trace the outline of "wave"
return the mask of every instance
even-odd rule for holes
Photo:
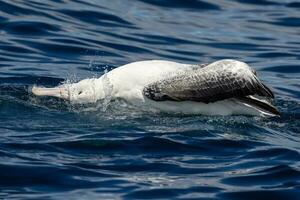
[[[299,71],[299,2],[292,0],[285,1],[265,0],[239,0],[214,2],[205,0],[172,1],[168,0],[104,1],[82,0],[64,1],[60,0],[50,1],[22,0],[15,1],[1,0],[0,5],[0,149],[0,197],[16,199],[79,199],[85,197],[92,199],[140,198],[209,199],[299,199],[299,151],[300,114]],[[130,62],[151,59],[161,59],[194,64],[209,63],[222,58],[238,59],[248,63],[259,73],[265,83],[273,88],[276,97],[274,103],[282,113],[281,118],[266,118],[241,116],[219,117],[176,115],[150,113],[131,107],[122,101],[108,102],[103,110],[103,103],[77,107],[55,98],[38,98],[30,95],[29,88],[36,84],[52,87],[67,81],[73,82],[88,77],[98,77],[109,70]]]

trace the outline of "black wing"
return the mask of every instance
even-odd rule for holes
[[[256,95],[274,98],[272,91],[261,82],[254,73],[255,72],[244,63],[236,61],[224,60],[212,64],[203,68],[197,70],[189,71],[183,74],[150,84],[144,88],[143,93],[146,97],[156,101],[164,101],[168,100],[175,101],[194,101],[208,103],[226,99],[251,95]]]

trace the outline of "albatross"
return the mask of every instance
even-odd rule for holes
[[[243,62],[235,60],[226,59],[207,64],[193,65],[161,60],[152,60],[135,62],[124,65],[114,69],[106,73],[99,78],[91,78],[82,80],[77,83],[65,83],[53,88],[49,88],[34,86],[32,89],[32,93],[37,96],[50,96],[60,98],[68,101],[74,104],[83,104],[100,102],[106,100],[112,101],[113,100],[122,99],[140,109],[170,113],[175,113],[205,115],[244,115],[267,116],[277,116],[280,112],[270,103],[274,96],[273,92],[264,84],[259,80],[256,71]]]

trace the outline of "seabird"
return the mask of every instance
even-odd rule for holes
[[[273,92],[258,79],[256,72],[245,63],[235,60],[226,59],[214,62],[210,64],[192,65],[160,60],[139,61],[127,64],[114,69],[98,78],[85,79],[77,83],[66,83],[53,88],[35,87],[32,88],[32,93],[37,96],[52,96],[64,99],[74,103],[94,103],[103,100],[107,100],[122,99],[134,105],[143,110],[151,110],[172,113],[192,114],[215,115],[261,115],[274,116],[279,115],[279,111],[269,101],[274,98]]]

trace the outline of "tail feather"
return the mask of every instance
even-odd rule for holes
[[[242,97],[236,98],[240,101],[247,104],[252,106],[264,112],[271,114],[271,115],[280,116],[280,113],[277,108],[272,105],[268,102],[254,97],[252,96],[244,96],[246,97]]]

